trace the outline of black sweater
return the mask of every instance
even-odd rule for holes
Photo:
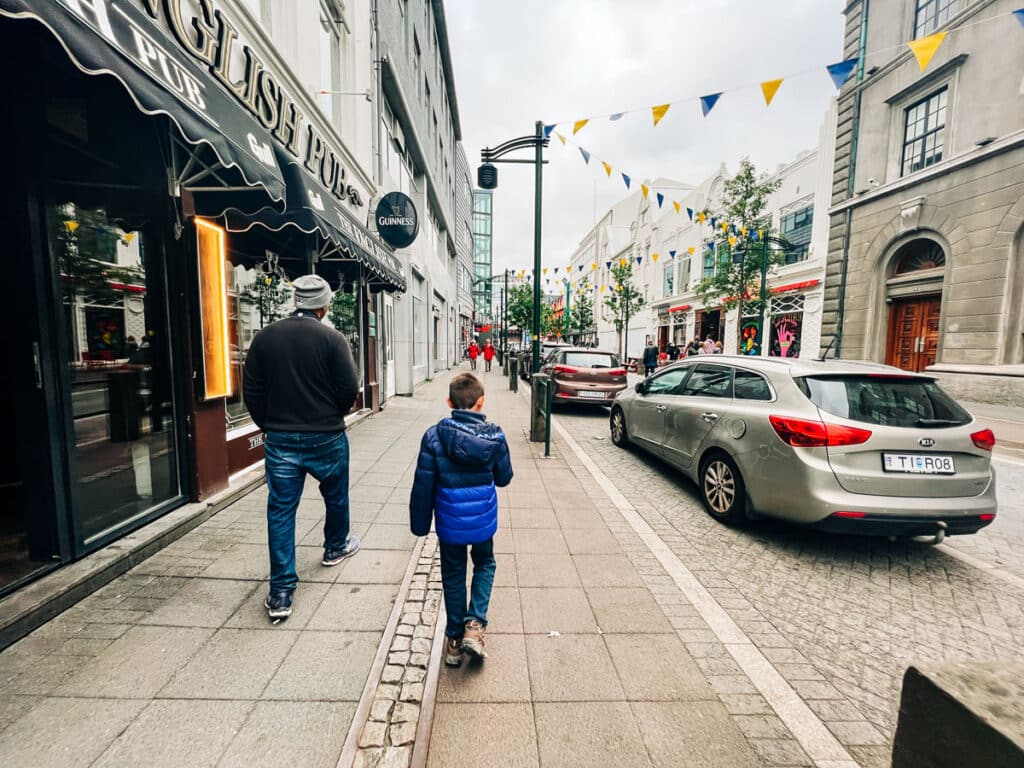
[[[262,330],[254,337],[245,361],[244,374],[244,401],[255,423],[265,431],[298,432],[335,432],[345,430],[344,416],[350,411],[358,392],[357,370],[349,343],[342,334],[323,324],[311,313],[297,312],[291,316],[273,323]]]

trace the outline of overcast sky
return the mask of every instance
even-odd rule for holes
[[[567,123],[556,128],[595,155],[588,168],[574,145],[562,146],[554,136],[545,173],[543,227],[545,267],[564,265],[595,220],[595,200],[599,215],[627,193],[618,172],[630,173],[634,183],[661,175],[696,185],[725,161],[731,170],[744,155],[766,171],[815,146],[828,103],[836,91],[823,67],[842,59],[843,0],[640,0],[445,0],[465,149],[475,176],[480,149],[533,131],[535,121]],[[533,167],[499,164],[499,188],[495,191],[494,271],[532,265]],[[572,120],[659,104],[678,100],[656,128],[648,109],[613,122],[597,118],[572,138]],[[770,108],[765,107],[758,82],[820,67],[819,71],[785,80]],[[692,97],[726,91],[707,119]],[[609,162],[616,171],[608,179],[597,158]]]

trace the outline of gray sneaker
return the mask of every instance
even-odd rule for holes
[[[474,620],[470,620],[465,625],[465,629],[460,649],[472,657],[483,659],[487,657],[484,640],[485,627],[478,621]]]
[[[360,537],[357,535],[352,535],[347,538],[344,546],[340,548],[326,548],[324,554],[322,561],[322,566],[333,566],[337,565],[347,558],[352,556],[359,550],[360,544]]]

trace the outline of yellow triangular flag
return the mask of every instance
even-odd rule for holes
[[[575,122],[573,126],[573,136],[586,125],[589,121],[589,119],[583,119]]]
[[[601,285],[599,289],[599,292],[603,294],[606,288],[606,286],[605,285]]]
[[[653,120],[655,127],[665,115],[671,106],[670,104],[665,104],[652,107]]]
[[[688,249],[688,253],[692,256],[695,252],[695,248],[693,247],[689,247]]]
[[[734,236],[729,236],[728,241],[730,246],[735,246],[738,239]]]
[[[721,228],[724,232],[728,230],[728,223],[724,221],[721,224]]]
[[[706,219],[706,214],[703,212],[699,212],[698,215],[698,222],[703,223]]]
[[[645,185],[641,184],[641,187],[643,198],[647,198],[649,192],[649,188]]]
[[[765,81],[761,83],[761,88],[765,99],[766,105],[770,105],[780,87],[784,80],[780,78],[775,80]]]
[[[596,263],[592,263],[592,270],[595,271],[598,269],[598,264]]]
[[[124,235],[123,239],[126,244],[130,244],[136,235],[137,234],[133,232],[129,232]]]
[[[566,143],[566,137],[560,133],[556,133],[556,135],[563,145],[567,144]]]
[[[612,167],[607,163],[603,161],[602,160],[602,165],[606,171],[606,173],[610,178],[610,176],[612,172]]]
[[[748,231],[744,224],[740,229],[741,233],[745,238],[746,236]]]
[[[681,205],[678,201],[674,201],[673,203],[676,213],[679,214],[681,209]]]
[[[947,32],[938,32],[927,37],[912,41],[908,43],[916,58],[922,73],[926,69],[946,36]]]
[[[79,222],[72,220],[67,220],[63,222],[68,232],[74,234],[79,227],[80,226]]]
[[[627,264],[627,259],[625,258],[621,258],[620,261],[620,267],[625,267]]]
[[[659,255],[658,253],[654,253],[652,255],[651,253],[651,258],[655,263],[658,261]]]
[[[543,268],[542,270],[542,274],[545,275],[547,274],[548,270],[548,268]]]

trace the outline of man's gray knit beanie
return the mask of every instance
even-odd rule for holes
[[[327,306],[332,300],[332,291],[328,282],[323,278],[314,274],[308,274],[300,277],[293,281],[292,285],[294,289],[294,300],[296,308],[314,310]]]

